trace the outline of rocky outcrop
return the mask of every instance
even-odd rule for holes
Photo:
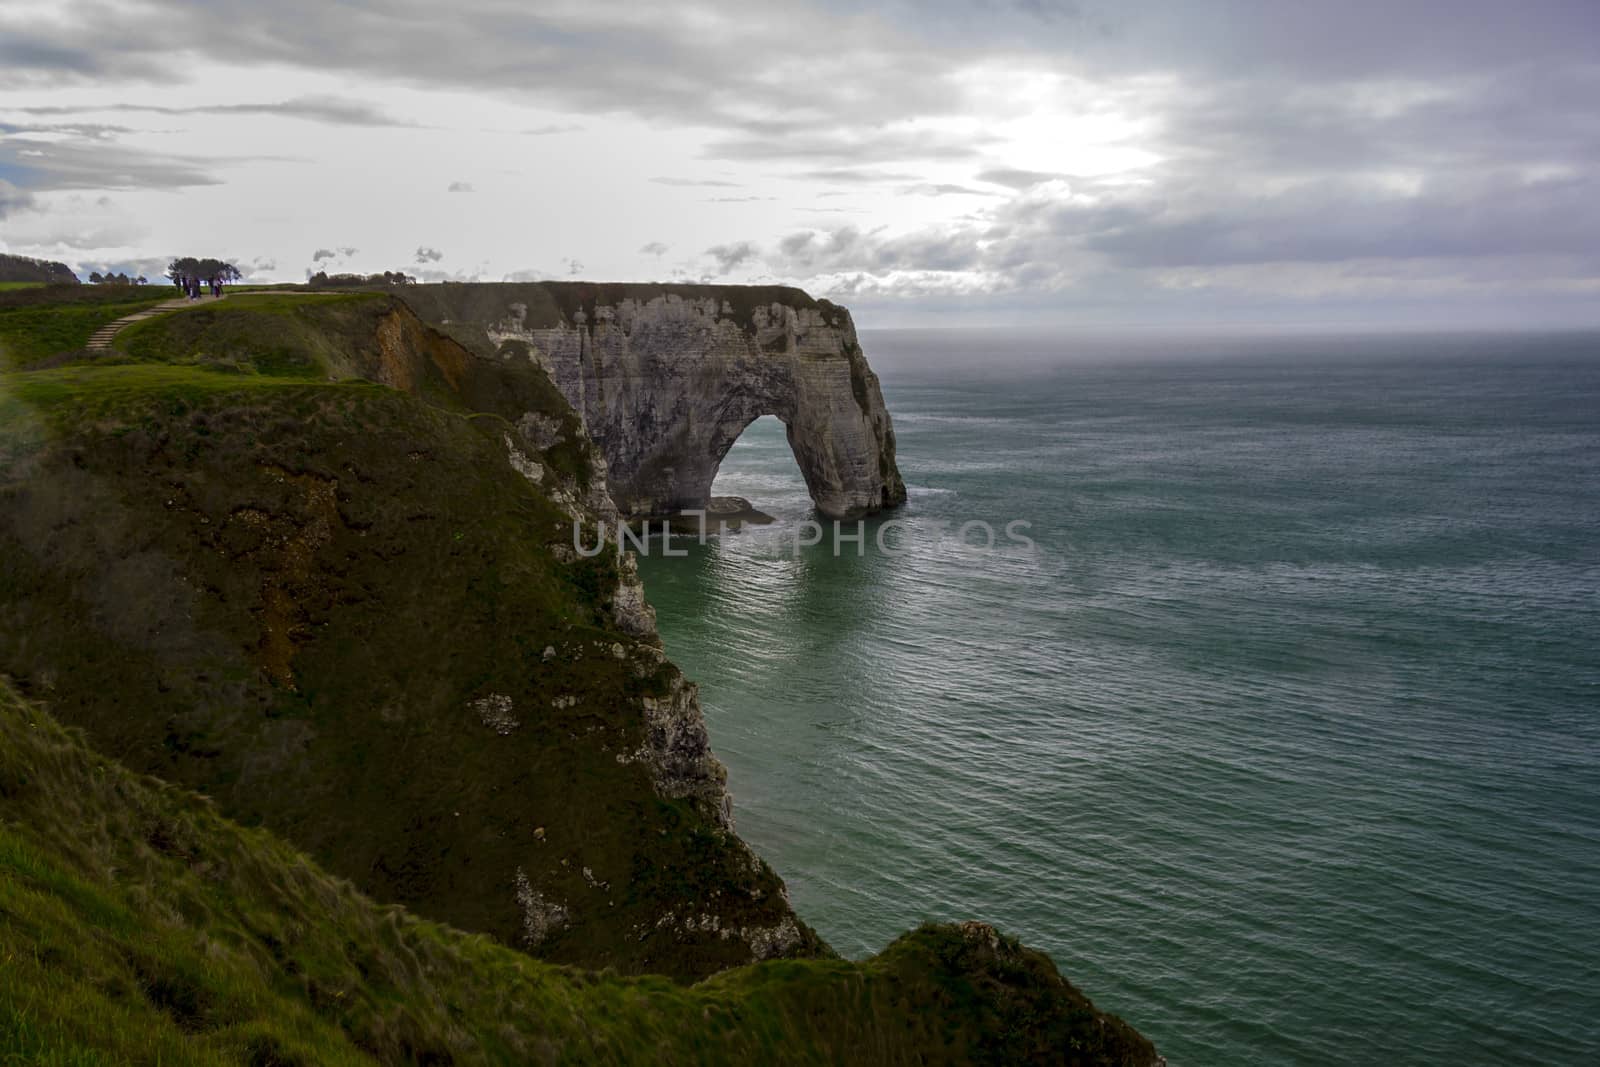
[[[642,516],[706,507],[721,460],[745,428],[762,415],[775,415],[786,424],[791,447],[817,509],[829,518],[862,514],[903,504],[906,490],[896,465],[892,423],[847,310],[789,287],[545,284],[423,286],[405,294],[418,312],[473,348],[506,361],[529,359],[543,367],[577,413],[607,462],[611,498],[623,515]]]

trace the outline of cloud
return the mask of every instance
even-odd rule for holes
[[[918,181],[923,175],[909,171],[891,171],[869,170],[842,167],[840,168],[824,168],[801,171],[789,176],[800,180],[841,184],[864,184],[884,182],[895,182]]]
[[[1533,284],[1581,288],[1595,279],[1591,174],[1600,173],[1600,72],[1593,60],[1600,8],[1589,0],[1547,0],[1527,10],[1491,0],[1262,4],[1253,0],[1147,0],[1133,7],[1106,0],[945,0],[848,8],[832,3],[749,4],[735,17],[711,2],[647,8],[614,0],[562,5],[406,4],[375,34],[363,6],[215,0],[200,19],[176,1],[7,9],[0,13],[0,85],[41,94],[69,86],[106,86],[107,107],[7,107],[0,170],[11,200],[69,188],[177,188],[210,182],[233,160],[194,158],[120,143],[128,131],[102,120],[123,112],[237,114],[349,125],[401,124],[375,105],[341,96],[174,108],[125,103],[129,85],[178,85],[190,67],[227,65],[244,78],[279,69],[315,71],[345,84],[400,85],[468,94],[599,124],[621,121],[681,132],[689,152],[769,175],[802,198],[820,185],[917,196],[889,230],[832,229],[796,234],[717,232],[709,257],[725,274],[763,255],[779,273],[889,300],[894,293],[1028,300],[1111,293],[1182,305],[1198,289],[1268,297],[1376,286],[1421,293],[1523,275]],[[775,51],[798,24],[826,47]],[[657,184],[702,187],[740,182],[665,176]],[[577,130],[577,123],[529,128],[531,136]],[[1074,147],[1086,129],[1092,151]]]
[[[1435,178],[1412,193],[1364,186],[1360,181],[1328,179],[1298,185],[1274,196],[1242,198],[1214,194],[1187,205],[1136,198],[1112,210],[1062,211],[1051,221],[1066,232],[1078,221],[1087,235],[1086,246],[1127,267],[1182,267],[1280,263],[1338,263],[1357,260],[1471,259],[1496,256],[1583,254],[1600,249],[1600,219],[1591,207],[1600,201],[1600,179],[1588,175],[1530,181],[1505,174],[1471,178]]]
[[[970,270],[980,266],[983,258],[975,232],[968,230],[947,231],[933,228],[892,236],[880,231],[863,232],[851,225],[828,232],[800,231],[783,238],[777,246],[782,258],[780,272],[807,276],[845,271],[863,271],[874,273],[902,270],[933,272]]]
[[[9,135],[41,134],[51,138],[61,135],[87,140],[108,140],[125,133],[134,132],[131,127],[113,124],[84,122],[19,124],[0,121],[0,134]],[[25,112],[32,109],[18,109]]]
[[[954,195],[967,196],[992,197],[998,195],[994,190],[977,189],[967,186],[951,183],[920,183],[903,187],[900,192],[912,195],[935,196],[950,196]]]
[[[480,273],[473,271],[448,271],[436,269],[419,269],[414,272],[415,276],[419,281],[427,283],[454,282],[476,282],[482,280]]]
[[[420,246],[416,249],[415,256],[415,263],[420,264],[440,261],[443,257],[443,253],[436,249],[426,246]]]
[[[559,124],[549,124],[523,129],[518,132],[525,136],[543,137],[581,131],[585,128],[579,124],[561,123]]]
[[[33,196],[24,190],[18,188],[8,181],[0,178],[0,218],[4,218],[15,211],[29,208],[33,206],[34,200]]]
[[[305,95],[276,102],[174,106],[117,102],[93,105],[38,105],[15,108],[17,112],[34,115],[73,115],[95,113],[153,114],[171,116],[206,115],[260,115],[298,119],[336,125],[386,127],[417,127],[414,123],[395,118],[377,106],[347,97],[327,95]],[[100,127],[118,132],[129,132],[129,127]]]
[[[989,168],[976,175],[977,180],[1005,186],[1019,190],[1063,177],[1058,174],[1014,168]]]
[[[470,183],[463,181],[454,181],[449,184],[447,191],[451,193],[471,193],[475,191],[474,186]]]
[[[35,190],[175,188],[220,184],[220,179],[209,171],[215,162],[177,155],[165,155],[82,137],[68,139],[13,135],[0,138],[0,178],[20,187]]]
[[[683,187],[717,187],[736,188],[740,187],[740,183],[721,180],[685,179],[687,178],[658,176],[648,179],[652,183],[668,186]]]
[[[140,258],[109,260],[81,260],[75,263],[75,273],[86,280],[91,272],[106,275],[126,274],[130,278],[146,277],[151,284],[168,284],[165,274],[169,260],[165,258],[146,257]]]
[[[866,163],[961,160],[977,157],[981,145],[992,139],[983,136],[949,135],[923,130],[864,130],[832,129],[782,137],[746,136],[725,138],[709,143],[701,154],[707,158],[746,161],[777,161],[792,160],[812,162]]]
[[[350,246],[341,246],[334,249],[322,247],[317,248],[311,257],[314,264],[335,260],[346,260],[357,254],[360,249]]]
[[[417,124],[397,119],[376,106],[344,97],[324,96],[303,96],[276,103],[264,103],[200,106],[183,109],[174,109],[167,113],[217,114],[221,115],[244,114],[264,115],[304,120],[336,125],[386,127],[416,127]]]
[[[717,265],[715,275],[720,277],[726,275],[758,254],[758,250],[755,245],[747,241],[742,241],[734,244],[717,245],[706,250],[705,254],[715,260]]]
[[[671,249],[669,245],[659,241],[652,241],[642,246],[639,251],[644,254],[659,257]]]

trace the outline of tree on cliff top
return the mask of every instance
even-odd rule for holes
[[[243,276],[236,266],[230,262],[210,258],[181,257],[172,259],[165,275],[176,285],[181,287],[185,279],[206,284],[217,282],[224,284],[238,280]]]
[[[307,284],[316,287],[356,287],[381,285],[388,286],[413,285],[417,283],[417,278],[402,271],[386,271],[370,274],[343,273],[330,275],[323,271],[319,271],[307,277]]]
[[[36,282],[48,284],[79,284],[79,278],[63,263],[41,260],[29,257],[0,253],[0,282]]]

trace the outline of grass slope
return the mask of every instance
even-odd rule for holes
[[[69,286],[28,286],[0,292],[0,371],[27,369],[84,349],[95,329],[126,315],[172,298],[176,290],[166,286],[129,287]]]
[[[662,979],[594,975],[544,964],[493,943],[375,904],[270,834],[227,822],[205,799],[128,771],[90,751],[79,733],[64,729],[0,680],[0,1063],[332,1064],[389,1063],[977,1063],[1150,1064],[1157,1060],[1150,1045],[1117,1019],[1098,1012],[1039,956],[981,926],[922,927],[867,962],[778,961],[741,968],[688,988]]]

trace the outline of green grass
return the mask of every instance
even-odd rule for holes
[[[47,283],[43,282],[0,282],[0,292],[4,292],[44,287]]]
[[[359,294],[322,297],[287,294],[240,294],[216,304],[199,306],[134,324],[119,333],[112,344],[119,356],[143,362],[205,365],[269,376],[325,376],[331,373],[349,377],[348,355],[353,337],[371,339],[377,319],[389,305],[382,296]]]
[[[467,350],[420,322],[404,302],[387,293],[356,292],[335,294],[252,293],[134,324],[116,336],[114,351],[96,362],[130,361],[198,366],[244,374],[323,380],[366,379],[399,388],[443,409],[498,415],[514,423],[528,412],[538,412],[563,426],[563,440],[544,449],[543,463],[581,490],[589,484],[591,465],[587,440],[573,411],[544,373],[524,360],[475,359]]]
[[[0,292],[0,370],[25,370],[52,358],[84,349],[94,331],[105,324],[146,307],[171,299],[174,291],[166,287],[108,288],[84,286],[32,286]]]
[[[868,962],[784,961],[733,970],[690,988],[661,979],[596,975],[544,964],[501,946],[373,903],[274,837],[227,822],[202,798],[129,772],[89,751],[84,740],[0,681],[0,1063],[335,1064],[400,1063],[1010,1063],[1147,1064],[1155,1060],[1150,1045],[1061,982],[1047,961],[984,927],[924,926]]]

